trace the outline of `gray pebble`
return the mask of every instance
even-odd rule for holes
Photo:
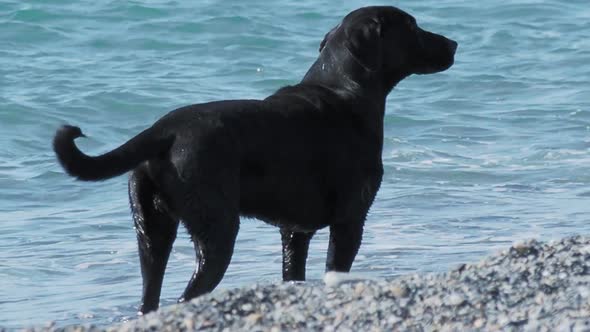
[[[37,328],[29,331],[79,331],[84,332],[107,331],[305,331],[444,331],[498,330],[519,331],[590,331],[590,237],[575,236],[547,244],[532,240],[517,243],[510,248],[474,264],[463,264],[449,272],[440,274],[411,275],[389,280],[356,280],[339,284],[331,283],[329,287],[314,283],[288,283],[257,285],[231,290],[221,291],[194,300],[188,303],[171,306],[129,322],[111,327],[75,326],[60,328],[49,326]]]

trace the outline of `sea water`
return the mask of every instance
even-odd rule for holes
[[[79,323],[109,324],[134,318],[140,298],[141,280],[133,226],[128,209],[125,176],[98,183],[79,182],[63,174],[50,147],[53,134],[62,123],[78,124],[89,137],[77,141],[83,151],[96,155],[117,147],[175,107],[222,99],[263,98],[284,85],[297,83],[317,56],[321,38],[348,12],[364,5],[394,4],[414,15],[422,27],[459,41],[455,66],[440,74],[411,77],[401,82],[389,96],[385,119],[384,180],[366,222],[363,244],[352,269],[371,278],[443,271],[464,262],[471,262],[525,237],[549,240],[575,233],[590,233],[590,2],[586,0],[552,0],[476,1],[442,0],[373,2],[357,0],[197,1],[151,0],[120,1],[58,0],[50,1],[0,0],[0,326],[12,328],[56,322],[58,326]],[[259,221],[246,219],[242,222],[232,262],[218,290],[261,282],[280,282],[281,250],[278,230]],[[169,263],[162,294],[162,304],[173,304],[184,288],[195,266],[193,245],[181,229]],[[323,278],[328,232],[322,229],[312,240],[307,277],[314,281]]]

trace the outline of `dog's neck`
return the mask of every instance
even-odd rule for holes
[[[404,76],[389,82],[383,78],[383,73],[371,70],[354,57],[347,48],[343,47],[335,49],[327,47],[323,49],[318,58],[308,71],[302,80],[302,83],[323,85],[336,91],[342,91],[347,94],[368,98],[380,108],[384,109],[385,105],[385,100],[388,94],[393,88]]]

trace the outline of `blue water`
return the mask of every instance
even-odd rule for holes
[[[0,263],[0,326],[15,328],[56,320],[58,326],[77,323],[107,324],[134,318],[142,288],[135,239],[127,202],[126,176],[99,183],[82,183],[65,176],[56,163],[50,142],[56,128],[65,122],[80,125],[90,138],[78,141],[83,150],[94,155],[115,148],[170,110],[191,103],[234,98],[263,98],[281,86],[298,82],[317,55],[318,45],[324,34],[352,9],[373,3],[367,1],[255,0],[237,2],[152,0],[118,1],[43,1],[1,0],[0,5]],[[424,28],[455,38],[460,44],[454,67],[441,74],[408,78],[393,91],[388,100],[384,148],[385,178],[367,221],[364,243],[352,269],[367,276],[392,276],[416,272],[443,271],[461,262],[473,262],[511,242],[532,237],[546,240],[576,233],[590,233],[590,3],[586,0],[540,0],[491,1],[428,0],[389,2],[411,12]],[[280,280],[280,239],[276,229],[254,220],[243,220],[234,258],[219,289]],[[185,233],[181,232],[171,257],[161,302],[172,304],[181,293],[194,267],[194,251]],[[316,280],[322,277],[328,232],[322,231],[313,239],[307,275]]]

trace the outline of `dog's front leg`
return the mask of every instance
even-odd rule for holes
[[[350,223],[334,224],[330,226],[330,237],[326,265],[326,272],[330,271],[343,272],[349,272],[361,244],[364,222],[352,222]]]
[[[282,269],[283,281],[304,281],[305,279],[306,260],[308,255],[308,249],[310,241],[315,232],[297,232],[281,229],[282,249],[283,260]]]

